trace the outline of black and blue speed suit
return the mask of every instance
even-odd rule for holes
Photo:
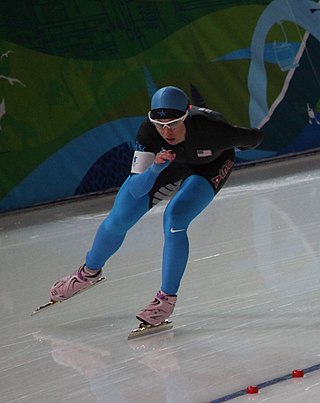
[[[226,182],[234,166],[235,148],[245,149],[257,147],[261,142],[264,134],[258,129],[233,126],[227,122],[221,114],[208,109],[190,106],[189,115],[185,121],[186,129],[185,140],[177,145],[169,145],[149,120],[143,122],[136,137],[137,145],[132,166],[132,172],[121,187],[116,198],[114,205],[109,215],[99,227],[91,250],[87,253],[86,264],[89,269],[100,269],[111,255],[115,253],[121,245],[128,230],[151,208],[159,202],[165,199],[170,199],[165,209],[163,222],[164,230],[164,243],[162,269],[162,281],[161,290],[170,295],[176,295],[188,260],[189,246],[187,231],[190,222],[206,208]],[[177,155],[172,163],[157,164],[153,163],[153,157],[162,150],[171,150]]]

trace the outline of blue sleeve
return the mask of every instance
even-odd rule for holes
[[[157,164],[153,163],[147,170],[142,173],[138,174],[134,174],[129,177],[129,191],[134,198],[138,199],[148,193],[152,188],[158,175],[170,164],[170,161],[166,161],[165,163],[161,164]]]

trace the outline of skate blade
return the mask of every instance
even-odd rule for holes
[[[51,299],[51,301],[47,303],[36,308],[31,314],[31,316],[33,316],[57,304],[62,302],[67,301],[67,300],[61,301],[52,301]],[[74,294],[72,297],[68,298],[68,300],[72,298],[77,295],[90,289],[106,280],[106,277],[100,277],[97,282],[90,287],[89,287]]]
[[[169,330],[173,328],[173,324],[172,321],[166,320],[165,321],[158,325],[151,325],[143,323],[140,323],[139,327],[138,328],[131,331],[128,336],[128,340],[130,340],[139,337],[150,335]]]
[[[47,303],[36,308],[31,314],[31,316],[32,316],[38,313],[51,307],[61,301],[51,301]]]

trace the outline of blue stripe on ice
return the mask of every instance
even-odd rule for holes
[[[259,390],[279,383],[292,379],[292,373],[290,373],[282,376],[280,376],[276,378],[268,380],[262,383],[255,385],[257,386]],[[226,402],[247,394],[246,388],[222,397],[217,399],[212,400],[208,403],[219,403]],[[315,372],[320,370],[320,364],[317,364],[304,369],[303,370],[304,374]]]

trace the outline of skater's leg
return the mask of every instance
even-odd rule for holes
[[[176,296],[187,262],[189,249],[187,233],[187,229],[191,221],[212,201],[214,194],[212,187],[207,180],[200,176],[192,175],[185,180],[177,193],[168,205],[164,215],[164,228],[165,240],[163,257],[162,276],[162,284],[161,289],[156,295],[152,302],[136,315],[139,320],[153,326],[163,322],[171,315],[174,309],[176,301]]]
[[[185,179],[180,188],[167,207],[164,217],[164,231],[165,239],[162,270],[162,291],[170,295],[176,295],[187,263],[189,250],[187,234],[187,228],[191,221],[211,202],[214,197],[223,187],[231,174],[234,164],[234,160],[235,154],[233,149],[224,152],[215,160],[210,163],[195,169],[193,174]]]
[[[181,279],[184,273],[189,254],[189,243],[187,233],[188,227],[191,221],[203,211],[214,198],[214,192],[212,187],[205,178],[196,175],[192,175],[185,180],[177,193],[168,205],[164,215],[164,233],[165,239],[164,244],[162,270],[162,283],[161,290],[170,295],[176,295],[179,288]]]
[[[126,181],[121,188],[116,198],[115,203],[110,213],[100,226],[96,234],[91,250],[87,253],[86,262],[86,266],[92,270],[98,270],[102,268],[105,263],[120,247],[125,237],[127,232],[149,209],[149,196],[145,195],[137,200],[131,194],[128,190],[128,182]]]
[[[149,205],[149,196],[145,195],[138,200],[134,198],[128,190],[128,181],[126,181],[119,192],[116,199],[112,210],[109,215],[100,226],[97,232],[91,250],[87,253],[86,264],[79,268],[74,273],[59,280],[51,287],[50,294],[52,301],[60,301],[65,300],[71,297],[75,294],[95,284],[100,278],[101,269],[109,257],[115,253],[121,245],[125,237],[127,231],[148,211]]]

